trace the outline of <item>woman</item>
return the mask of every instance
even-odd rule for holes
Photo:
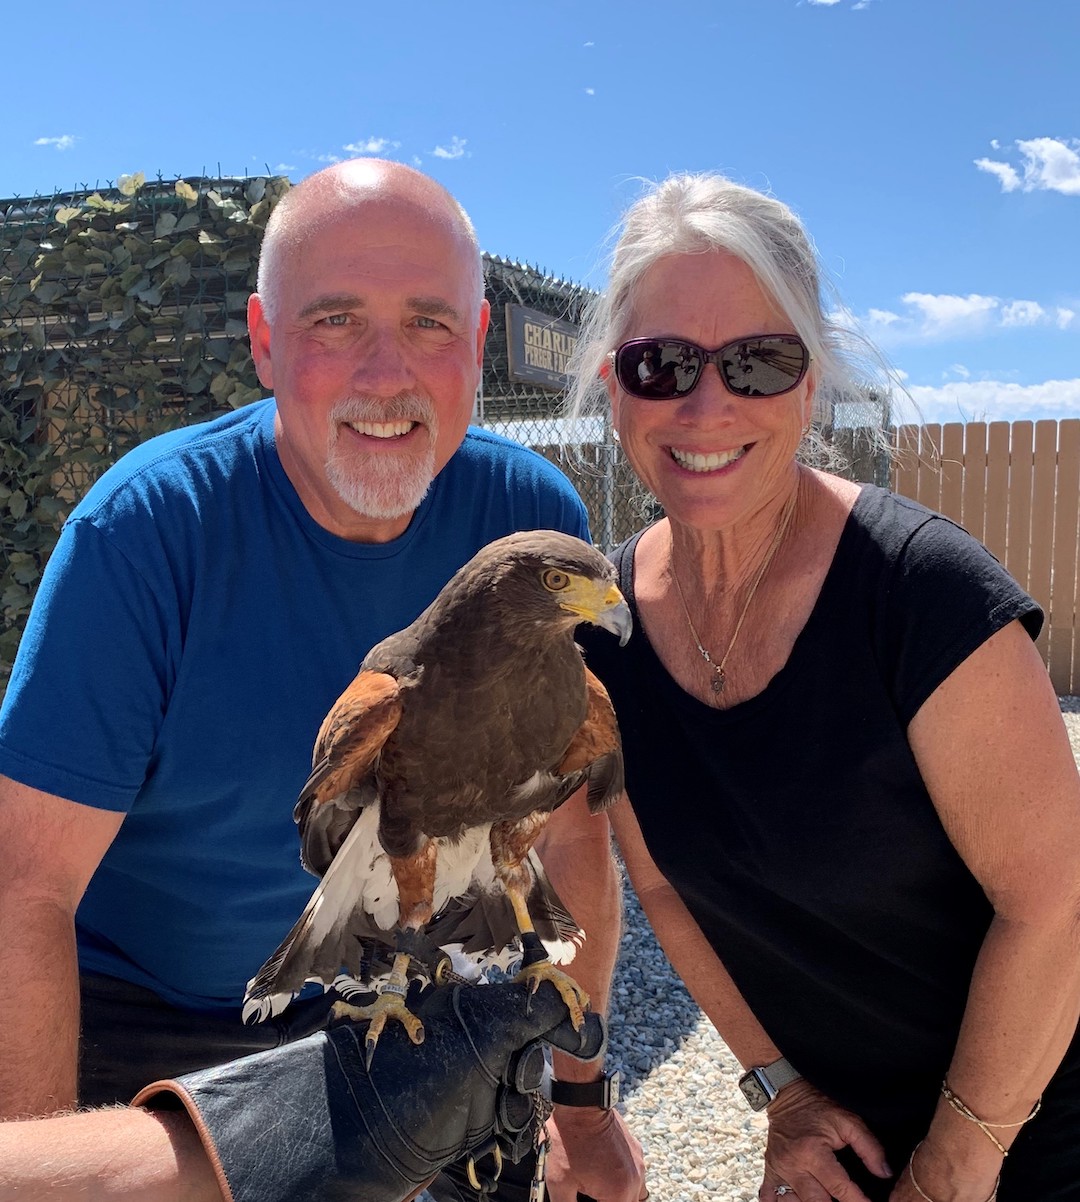
[[[814,254],[796,217],[781,203],[712,175],[667,180],[630,209],[614,255],[610,285],[580,340],[575,414],[606,403],[626,457],[666,514],[614,553],[637,626],[628,647],[581,632],[589,663],[610,689],[623,733],[629,803],[612,818],[633,883],[667,954],[748,1073],[743,1089],[769,1120],[761,1199],[921,1202],[1035,1202],[1080,1197],[1080,937],[1080,785],[1055,696],[1033,643],[1042,613],[987,552],[955,525],[907,500],[801,465],[797,456],[818,407],[858,391],[843,331],[824,315]],[[645,354],[678,367],[661,397],[638,386]]]

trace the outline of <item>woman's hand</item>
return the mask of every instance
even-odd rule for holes
[[[837,1104],[803,1079],[782,1089],[768,1109],[768,1130],[763,1181],[758,1193],[760,1202],[777,1202],[778,1197],[787,1202],[869,1202],[865,1194],[856,1186],[835,1156],[838,1150],[849,1146],[872,1173],[883,1178],[892,1176],[880,1143],[860,1118]]]

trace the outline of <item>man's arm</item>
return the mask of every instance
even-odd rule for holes
[[[80,805],[0,777],[0,978],[5,984],[0,993],[0,1118],[31,1117],[71,1108],[76,1100],[79,1017],[79,987],[73,916],[90,878],[121,825],[124,815]]]
[[[156,1112],[132,1108],[115,1108],[24,1122],[0,1123],[0,1202],[99,1202],[221,1202],[222,1196],[203,1146],[186,1111]]]
[[[590,815],[583,788],[553,814],[536,846],[555,891],[587,935],[570,966],[571,975],[590,995],[591,1009],[606,1015],[622,927],[621,889],[611,845],[611,829],[606,814]],[[555,1107],[554,1121],[559,1139],[553,1143],[548,1169],[551,1202],[574,1202],[578,1191],[601,1202],[638,1202],[644,1173],[642,1150],[617,1111],[594,1108]],[[599,1078],[601,1064],[576,1061],[556,1052],[553,1057],[555,1077],[570,1081],[591,1081]]]

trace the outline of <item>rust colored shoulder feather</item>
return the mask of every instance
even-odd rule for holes
[[[310,798],[322,803],[340,795],[356,784],[369,770],[399,721],[402,708],[398,681],[390,675],[365,670],[360,672],[334,705],[323,722],[315,744],[312,771],[300,795],[301,799]]]
[[[588,781],[587,799],[590,811],[595,813],[613,804],[623,792],[624,782],[621,742],[617,721],[608,693],[598,678],[586,666],[587,713],[584,721],[575,734],[559,766],[560,774],[584,773]]]

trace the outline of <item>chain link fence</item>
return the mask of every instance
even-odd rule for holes
[[[536,269],[490,255],[484,255],[486,293],[492,309],[477,422],[530,447],[557,465],[571,480],[588,508],[592,538],[606,553],[655,515],[655,502],[634,477],[612,436],[610,423],[596,419],[573,427],[562,415],[566,384],[565,363],[593,293],[586,288],[547,275]],[[532,367],[528,361],[531,329],[533,344],[563,338],[562,350],[552,351],[545,367]],[[536,360],[548,353],[538,344]]]

